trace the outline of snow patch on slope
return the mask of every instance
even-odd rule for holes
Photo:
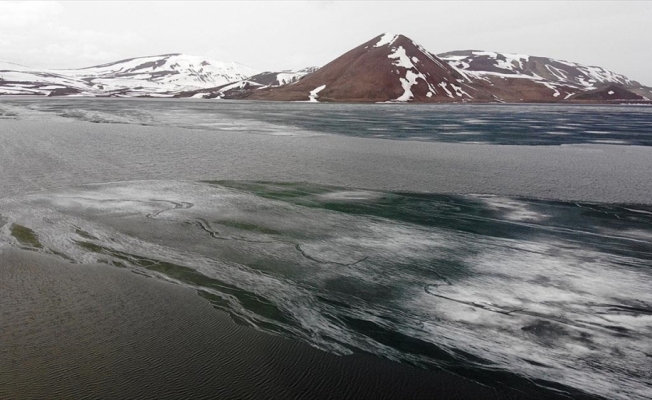
[[[447,89],[447,83],[445,82],[441,82],[437,85],[440,87],[445,91],[447,96],[451,98],[453,98],[453,96],[451,92]]]
[[[276,82],[271,86],[282,86],[287,84],[294,83],[310,73],[315,72],[319,67],[308,67],[297,70],[285,70],[277,73],[276,78]]]
[[[517,63],[520,69],[523,69],[523,61],[528,61],[530,56],[526,55],[506,53],[499,53],[484,51],[474,51],[473,54],[477,56],[486,56],[496,61],[495,67],[503,69],[513,71]]]
[[[374,45],[375,49],[377,47],[381,47],[386,45],[390,46],[398,37],[399,36],[391,33],[384,33],[381,37],[379,41]]]
[[[11,63],[0,61],[0,93],[49,95],[53,94],[130,97],[147,95],[156,97],[171,96],[179,92],[216,87],[242,80],[257,73],[255,69],[233,62],[226,62],[188,55],[178,54],[141,57],[80,69],[56,70],[40,70]]]
[[[422,63],[418,57],[408,55],[405,48],[401,45],[396,48],[392,48],[392,52],[388,56],[389,59],[394,60],[391,64],[397,67],[406,69],[405,76],[398,78],[405,93],[392,101],[401,102],[406,102],[412,100],[414,96],[412,89],[420,78],[428,87],[428,91],[425,96],[429,98],[438,93],[437,89],[424,73],[422,73],[416,65]],[[442,81],[435,85],[442,88],[448,97],[454,99],[455,96],[472,98],[469,94],[462,90],[461,86],[456,86],[446,81]],[[434,56],[422,47],[413,42],[414,46],[427,58],[434,62],[442,68],[447,69],[447,67],[443,64]],[[451,87],[454,92],[450,91]]]
[[[395,60],[392,65],[406,69],[405,77],[400,77],[399,80],[404,91],[404,93],[393,101],[406,102],[414,98],[412,87],[417,84],[417,79],[421,79],[428,84],[432,91],[434,90],[428,82],[426,78],[422,73],[418,71],[403,47],[401,46],[392,50],[394,51],[388,55],[388,58]],[[412,70],[416,70],[416,72]]]
[[[318,99],[318,93],[322,91],[326,86],[325,84],[318,87],[311,91],[310,92],[309,97],[309,101],[312,102],[318,102],[317,97]]]
[[[463,97],[465,96],[469,98],[473,98],[472,96],[465,91],[463,90],[461,86],[453,85],[455,84],[450,84],[450,86],[454,89],[457,96],[459,97]]]
[[[460,53],[438,55],[451,66],[468,79],[479,79],[492,83],[493,78],[515,79],[513,78],[529,79],[545,85],[554,91],[553,97],[561,96],[558,85],[566,86],[566,89],[574,89],[574,92],[597,89],[600,84],[612,83],[629,86],[637,83],[624,76],[599,67],[587,66],[571,62],[541,57],[535,57],[521,54],[501,53],[486,51],[468,51]]]
[[[277,74],[276,79],[279,85],[283,85],[294,82],[298,80],[298,77],[296,73],[288,73],[285,72]]]
[[[405,49],[401,46],[400,46],[392,52],[388,57],[388,58],[397,60],[393,62],[393,65],[404,68],[408,69],[415,68],[415,67],[410,58],[406,53]]]
[[[181,54],[169,54],[167,55],[140,57],[97,66],[74,70],[61,70],[57,72],[68,76],[86,81],[93,85],[98,85],[108,91],[139,88],[146,89],[155,93],[174,92],[214,87],[242,80],[259,72],[255,69],[233,62],[227,62],[189,55]]]
[[[420,78],[425,80],[422,74],[417,74],[410,70],[407,70],[405,78],[400,78],[400,80],[404,93],[394,101],[405,102],[411,100],[414,96],[411,90],[412,86],[413,86],[417,83],[417,79]]]

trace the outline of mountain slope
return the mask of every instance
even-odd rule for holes
[[[287,70],[275,72],[270,72],[268,71],[257,74],[247,78],[248,81],[271,87],[284,85],[295,82],[307,75],[316,71],[320,68],[316,67],[308,67],[297,70]]]
[[[624,100],[639,101],[648,100],[643,96],[617,85],[613,84],[602,88],[578,93],[570,99],[575,101],[604,102],[608,102],[614,100]]]
[[[454,69],[403,35],[383,34],[353,49],[295,83],[275,88],[254,91],[249,98],[271,100],[338,101],[347,102],[383,102],[387,101],[406,102],[410,101],[435,102],[467,101],[473,99],[463,77]]]
[[[188,97],[197,98],[212,99],[216,98],[221,99],[242,99],[248,97],[254,92],[251,91],[274,87],[278,87],[296,82],[307,75],[318,70],[318,67],[308,67],[297,70],[288,70],[273,72],[268,71],[257,74],[240,81],[210,88],[205,88],[188,91],[184,91],[174,96],[183,98]]]
[[[199,89],[177,93],[174,97],[183,98],[216,99],[243,99],[251,96],[253,91],[269,87],[268,85],[263,85],[246,79],[243,80],[215,87]]]
[[[455,51],[437,55],[468,78],[478,81],[484,81],[493,86],[494,95],[500,95],[507,100],[539,101],[546,100],[562,100],[574,98],[580,93],[587,91],[594,91],[612,84],[631,92],[652,94],[649,89],[623,75],[615,73],[600,67],[588,66],[577,63],[543,57],[475,50]],[[523,88],[528,87],[531,91],[519,94],[520,98],[516,99],[514,95],[518,92],[517,87]],[[625,97],[613,96],[609,100],[628,99],[632,97],[623,93]]]
[[[0,61],[0,94],[17,95],[83,95],[92,96],[97,94],[98,92],[85,82],[81,80],[59,73],[56,71],[42,70],[8,62]]]

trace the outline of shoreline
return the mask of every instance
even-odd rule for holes
[[[564,107],[571,106],[652,106],[652,100],[628,100],[624,99],[603,101],[595,100],[549,100],[512,102],[508,101],[455,101],[449,102],[445,101],[435,102],[405,102],[392,100],[382,101],[336,101],[330,100],[313,102],[309,100],[283,100],[240,98],[200,98],[189,96],[182,96],[178,94],[155,96],[110,96],[56,95],[52,96],[46,95],[22,94],[0,94],[0,99],[18,100],[23,99],[79,99],[84,100],[95,99],[138,100],[152,101],[151,100],[213,101],[268,103],[316,103],[341,105],[402,104],[409,106],[420,105],[428,106],[433,105],[503,105],[507,106],[514,105],[559,105]]]

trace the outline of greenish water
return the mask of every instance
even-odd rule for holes
[[[14,237],[22,244],[35,248],[42,248],[42,246],[33,230],[24,226],[17,224],[12,224],[10,228],[11,234]]]

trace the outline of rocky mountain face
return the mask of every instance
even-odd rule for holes
[[[606,86],[601,86],[595,89],[576,93],[571,99],[575,101],[585,101],[608,102],[614,100],[628,100],[639,101],[643,100],[647,101],[649,98],[643,95],[639,95],[633,90],[628,90],[619,85],[611,84]],[[645,88],[640,88],[641,90],[645,90]]]
[[[497,99],[505,101],[554,101],[584,98],[583,93],[599,90],[613,85],[630,93],[615,91],[608,99],[644,100],[646,93],[648,98],[652,98],[652,91],[639,83],[624,76],[599,67],[587,66],[576,63],[543,57],[485,51],[467,50],[469,51],[455,51],[437,55],[470,79],[478,82],[483,81],[492,86],[492,93]]]
[[[456,51],[435,55],[405,36],[385,33],[347,52],[324,66],[273,72],[261,72],[240,64],[181,54],[169,54],[128,59],[92,67],[72,70],[41,70],[0,61],[0,94],[15,95],[149,97],[177,97],[296,101],[371,102],[594,102],[598,103],[629,102],[651,102],[652,89],[621,75],[602,68],[543,57],[475,50]]]
[[[384,102],[388,101],[405,102],[409,101],[422,102],[438,102],[469,101],[473,99],[465,79],[458,71],[403,35],[383,34],[351,50],[295,83],[275,88],[271,88],[255,91],[249,98],[254,99],[300,101]]]
[[[200,96],[224,98],[299,101],[376,102],[596,102],[602,103],[619,102],[644,102],[652,100],[652,89],[619,74],[597,67],[543,57],[484,51],[457,51],[434,55],[403,35],[383,34],[342,55],[318,70],[298,80],[284,85],[267,81],[255,81],[251,78],[234,89],[233,85],[207,90]]]

